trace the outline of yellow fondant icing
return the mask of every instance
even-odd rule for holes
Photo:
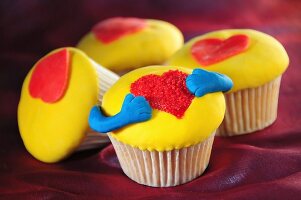
[[[219,72],[228,76],[234,81],[234,87],[228,92],[233,92],[241,89],[257,87],[262,85],[274,79],[283,73],[288,66],[289,62],[288,56],[283,46],[273,37],[259,31],[247,29],[227,29],[229,30],[224,30],[212,32],[197,37],[190,40],[167,61],[167,65],[174,65],[192,68],[199,67],[211,71]],[[244,34],[248,36],[250,44],[247,50],[224,60],[208,66],[203,66],[196,61],[191,54],[190,50],[193,44],[201,39],[216,38],[226,39],[236,34]]]
[[[183,37],[181,32],[176,27],[169,23],[158,20],[146,20],[147,26],[141,30],[132,34],[129,34],[122,37],[111,43],[105,44],[98,40],[96,38],[93,33],[89,33],[79,42],[78,47],[94,60],[100,64],[114,71],[121,71],[154,64],[159,64],[164,62],[177,50],[183,45]]]
[[[18,121],[20,133],[26,148],[34,157],[41,161],[50,163],[58,161],[69,155],[81,142],[85,136],[85,132],[88,128],[88,117],[91,107],[97,103],[97,92],[98,94],[96,73],[89,58],[82,52],[73,48],[67,48],[70,52],[70,70],[68,86],[64,96],[58,102],[52,103],[46,103],[39,99],[32,98],[29,92],[28,87],[34,66],[26,77],[22,87],[21,97],[18,108]],[[52,52],[45,56],[47,56],[61,49]]]
[[[223,94],[219,92],[207,94],[199,98],[195,97],[190,106],[186,111],[182,119],[179,119],[173,115],[159,110],[153,109],[152,113],[152,117],[149,121],[133,124],[113,132],[112,136],[122,142],[138,148],[142,150],[149,150],[166,151],[174,149],[178,149],[196,144],[206,139],[215,131],[222,121],[225,113],[225,102]],[[151,66],[149,67],[139,68],[123,76],[105,93],[102,104],[102,107],[106,114],[110,116],[117,114],[120,110],[125,96],[130,92],[130,84],[145,75],[154,74],[160,75],[169,70],[180,70],[188,74],[191,74],[192,70],[186,68],[176,67]]]

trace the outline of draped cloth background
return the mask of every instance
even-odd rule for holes
[[[0,5],[0,110],[0,199],[301,199],[301,49],[301,2],[296,0],[252,0],[248,1],[234,0],[225,1],[169,0],[118,0],[102,1],[92,0],[72,1],[48,0],[40,1],[36,0],[20,1],[1,0]],[[130,16],[161,19],[174,23],[183,31],[186,39],[213,30],[227,28],[254,28],[272,35],[283,43],[290,57],[290,66],[284,75],[280,94],[278,120],[270,127],[253,134],[230,138],[216,138],[209,166],[204,175],[189,183],[171,188],[153,188],[140,185],[132,181],[123,174],[111,145],[104,148],[75,154],[66,160],[56,164],[45,164],[36,160],[25,150],[17,128],[16,111],[23,79],[29,70],[38,59],[53,49],[64,46],[74,46],[80,38],[98,21],[113,16]]]

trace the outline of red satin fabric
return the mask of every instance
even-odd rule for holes
[[[33,0],[29,1],[0,1],[0,8],[0,109],[1,113],[0,132],[0,199],[190,199],[301,199],[301,77],[301,2],[294,0],[279,1],[257,0],[244,1],[238,0],[221,1],[173,0],[131,0],[125,1],[119,0],[101,1],[93,0],[72,1],[48,0],[40,1]],[[137,184],[125,176],[120,168],[114,152],[111,146],[101,149],[76,153],[66,160],[56,164],[44,164],[34,159],[25,149],[18,132],[16,116],[17,105],[23,80],[28,71],[39,58],[55,48],[66,46],[73,46],[97,21],[114,16],[128,16],[163,19],[172,22],[184,32],[186,40],[194,36],[213,30],[225,28],[254,28],[272,35],[283,43],[291,59],[290,65],[282,80],[279,103],[278,119],[271,127],[253,134],[229,138],[216,138],[214,144],[209,167],[202,176],[191,182],[180,186],[168,188],[153,188]]]

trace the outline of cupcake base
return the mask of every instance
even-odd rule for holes
[[[265,128],[270,125],[276,120],[277,116],[277,112],[279,91],[281,80],[281,76],[259,87],[240,90],[232,93],[225,94],[226,104],[226,111],[224,120],[218,129],[216,135],[221,136],[232,136],[250,133]]]
[[[204,172],[208,165],[215,133],[214,132],[211,136],[201,143],[188,147],[177,150],[165,151],[162,152],[156,151],[141,150],[122,143],[117,140],[109,134],[108,134],[116,152],[120,164],[125,174],[130,178],[136,182],[144,185],[156,187],[166,187],[179,185],[190,181],[201,175]]]

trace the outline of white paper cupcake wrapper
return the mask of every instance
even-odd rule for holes
[[[265,128],[270,125],[276,120],[277,116],[278,101],[280,84],[281,82],[281,76],[272,81],[261,86],[256,88],[245,89],[230,93],[225,94],[226,104],[226,111],[224,120],[218,129],[216,135],[221,136],[231,136],[245,134],[253,132]]]
[[[211,153],[212,146],[215,134],[213,133],[211,136],[201,143],[188,147],[177,150],[165,151],[161,152],[155,151],[141,150],[122,143],[117,140],[109,134],[108,134],[114,147],[121,166],[125,174],[130,178],[138,183],[145,185],[156,187],[166,187],[179,185],[190,181],[201,175],[205,170],[207,168]]]
[[[91,59],[90,58],[91,64],[92,62],[94,68],[96,71],[98,79],[98,104],[101,105],[102,100],[105,93],[120,77],[116,74],[105,68],[97,63]],[[98,133],[91,130],[89,130],[86,134],[86,135],[83,141],[77,149],[76,151],[79,151],[93,149],[101,147],[105,145],[110,142],[109,137],[108,139],[107,134]]]
[[[80,145],[76,150],[76,151],[80,151],[93,149],[102,147],[109,143],[110,141],[106,134],[98,133],[91,130],[89,130],[86,134],[86,135],[84,139]]]
[[[98,96],[99,104],[101,105],[102,100],[105,93],[120,77],[115,73],[109,70],[95,62],[94,60],[90,59],[97,73],[98,79],[98,90],[99,88]]]

